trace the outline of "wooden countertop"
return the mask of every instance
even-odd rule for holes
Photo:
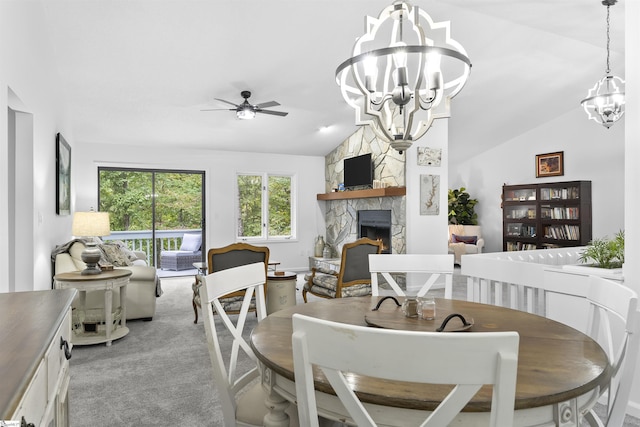
[[[2,383],[0,390],[0,419],[7,420],[16,410],[20,399],[35,374],[37,368],[69,308],[77,291],[73,289],[67,290],[56,290],[4,293],[0,294],[0,376]]]

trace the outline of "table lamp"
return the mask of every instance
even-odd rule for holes
[[[94,237],[110,236],[110,226],[109,213],[105,212],[97,212],[93,210],[89,212],[75,212],[72,225],[72,234],[77,237],[81,237],[86,238],[85,249],[81,255],[81,260],[86,263],[86,268],[81,273],[81,275],[91,275],[100,274],[101,270],[97,265],[101,257],[101,251],[96,245]]]

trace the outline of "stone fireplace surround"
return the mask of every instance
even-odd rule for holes
[[[326,242],[330,245],[334,257],[340,257],[343,245],[356,240],[358,236],[358,230],[357,211],[362,210],[391,210],[391,252],[398,254],[406,253],[406,205],[405,196],[392,196],[390,197],[379,197],[325,201]],[[389,187],[405,186],[405,156],[392,149],[388,144],[378,140],[367,126],[362,126],[346,140],[325,157],[325,191],[330,192],[343,181],[343,159],[371,152],[374,165],[374,179],[379,180]]]

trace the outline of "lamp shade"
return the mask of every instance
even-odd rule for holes
[[[77,237],[98,237],[110,235],[110,221],[108,212],[99,212],[91,211],[89,212],[75,212],[74,214],[72,226],[72,234]]]

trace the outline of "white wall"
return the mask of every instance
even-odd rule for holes
[[[128,147],[106,144],[80,144],[72,157],[72,178],[76,186],[76,210],[86,210],[97,205],[97,166],[105,166],[192,170],[205,171],[207,242],[208,247],[221,247],[235,242],[235,220],[234,205],[236,172],[263,172],[295,174],[297,187],[298,239],[281,242],[256,242],[255,244],[268,246],[270,250],[270,259],[280,261],[279,270],[308,270],[308,257],[313,254],[314,239],[319,234],[324,234],[323,214],[315,194],[324,192],[324,157],[318,157],[180,149],[152,149],[141,147]],[[70,228],[67,228],[67,240],[70,236]]]
[[[502,251],[502,222],[501,193],[503,184],[522,184],[582,180],[592,180],[592,199],[593,237],[611,236],[624,227],[624,124],[620,123],[608,129],[587,120],[586,115],[580,107],[578,100],[574,110],[548,123],[462,163],[449,165],[449,184],[451,188],[466,187],[471,196],[479,200],[476,209],[488,252]],[[564,176],[545,178],[535,178],[535,154],[564,151]]]
[[[640,293],[640,263],[636,262],[640,257],[640,225],[637,219],[637,213],[640,206],[640,201],[638,197],[640,193],[640,146],[640,121],[636,120],[640,112],[640,58],[636,54],[628,54],[625,59],[626,87],[625,94],[626,98],[625,141],[625,191],[624,195],[625,207],[625,262],[624,270],[625,284]],[[637,20],[640,15],[640,2],[625,2],[625,32],[626,52],[637,52],[640,47],[640,27]],[[636,366],[628,413],[636,417],[640,417],[640,356],[636,361]]]
[[[55,212],[55,134],[61,131],[73,145],[73,140],[63,107],[64,103],[60,93],[53,49],[50,45],[41,1],[0,1],[0,153],[0,238],[0,293],[12,290],[51,289],[50,253],[55,245],[63,240],[66,229],[70,229],[71,217],[58,217]],[[31,115],[33,119],[31,133],[24,129],[20,132],[31,140],[32,147],[22,147],[9,153],[8,108]],[[30,207],[29,212],[18,220],[9,212],[16,212],[16,205],[10,198],[14,190],[17,198],[22,198],[21,205],[17,207],[18,212],[22,212],[26,205]],[[10,229],[15,231],[16,239],[24,239],[19,254],[8,238]],[[17,283],[10,283],[9,276],[14,268]],[[30,157],[24,153],[34,153]]]
[[[406,200],[406,225],[407,253],[440,254],[446,254],[448,250],[448,190],[449,186],[448,163],[448,119],[440,119],[434,121],[433,125],[423,137],[412,145],[406,153],[406,185],[407,189]],[[420,215],[420,175],[440,175],[440,209],[438,215]],[[420,146],[442,149],[442,165],[438,167],[417,165],[417,148]]]

